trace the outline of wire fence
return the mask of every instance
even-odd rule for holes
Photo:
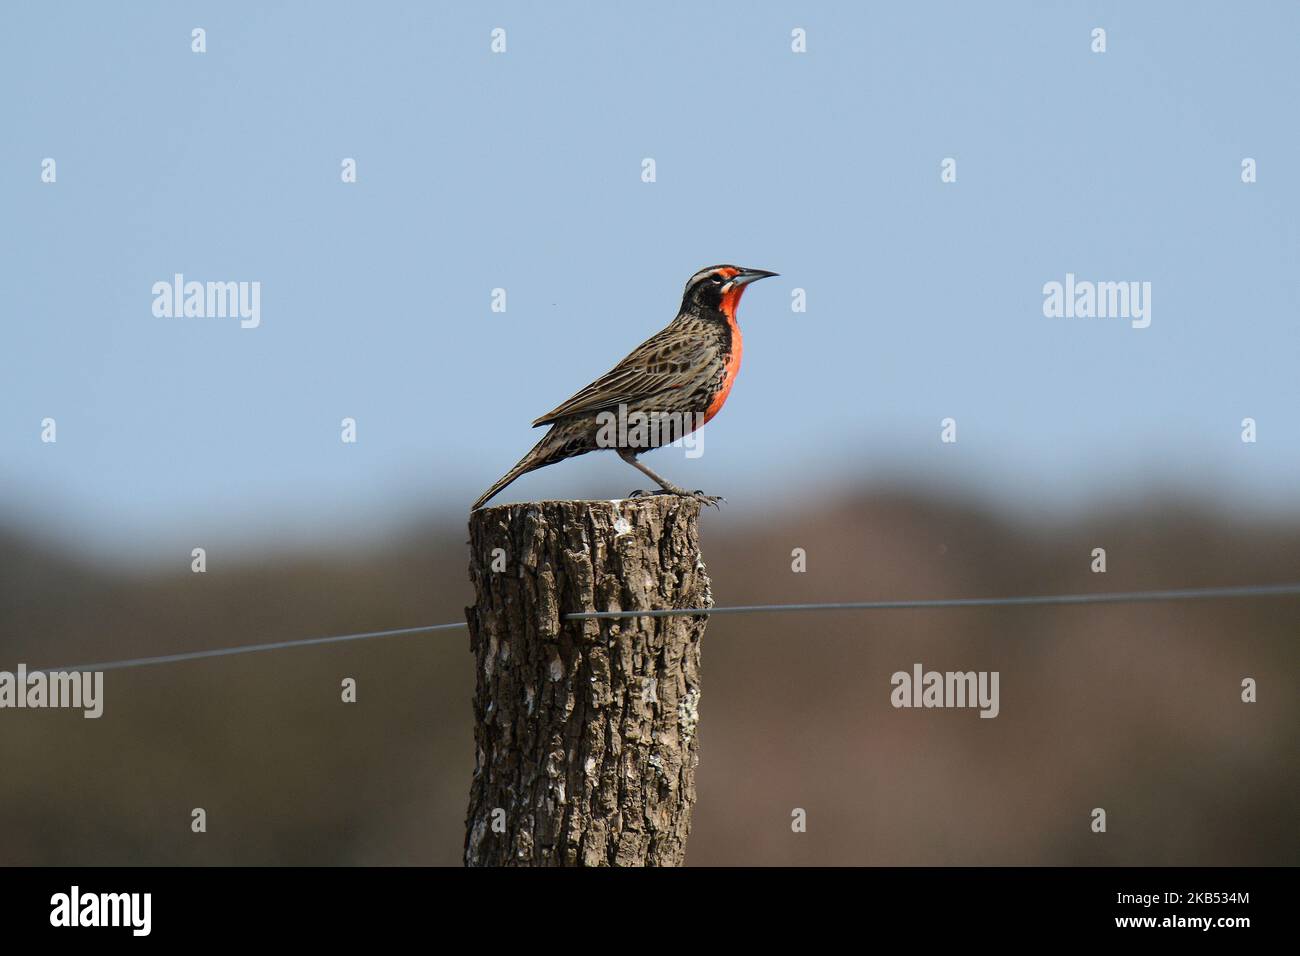
[[[974,598],[752,605],[641,610],[574,612],[563,615],[564,620],[655,618],[677,616],[708,616],[755,613],[884,610],[930,610],[966,608],[1093,605],[1286,596],[1300,596],[1300,583],[1271,585],[1257,585],[1142,591]],[[58,667],[27,668],[27,674],[81,671],[104,671],[149,666],[311,646],[316,646],[466,628],[464,621],[331,636],[281,641],[191,652]]]
[[[192,652],[59,667],[28,668],[27,674],[81,671],[104,671],[231,656],[252,653],[310,646],[315,646],[462,628],[467,626],[464,621],[443,624],[408,627],[379,631],[374,631],[335,636],[290,640]]]
[[[576,612],[564,615],[567,620],[713,615],[742,613],[914,609],[941,609],[1002,606],[1015,607],[1128,603],[1287,595],[1300,594],[1300,584],[1284,584],[1149,591],[981,598],[818,603],[810,604],[756,605],[725,607],[619,611]]]

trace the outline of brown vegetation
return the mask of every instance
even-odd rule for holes
[[[1195,864],[1296,863],[1297,644],[1300,598],[1277,598],[1160,605],[758,615],[714,618],[703,641],[696,807],[688,864]],[[0,711],[0,862],[12,864],[459,864],[473,762],[474,663],[465,632],[455,631],[108,673],[104,718],[85,721],[78,712]],[[700,520],[703,549],[718,604],[991,595],[1285,582],[1300,579],[1300,522],[1238,523],[1191,504],[1147,503],[1092,514],[1050,529],[1022,529],[976,505],[914,494],[876,492],[769,514],[757,525],[711,511]],[[78,564],[15,535],[0,537],[0,669],[108,659],[461,619],[470,598],[463,516],[415,528],[407,539],[345,559],[283,553],[200,575],[114,572]],[[995,669],[1001,672],[1001,715],[982,721],[971,711],[894,710],[889,704],[890,674],[918,662],[939,669]],[[1109,573],[1089,572],[1089,552],[1106,546]],[[1107,808],[1108,833],[1089,832],[1089,811]],[[1258,680],[1259,703],[1240,703],[1240,680]],[[358,703],[340,703],[342,678],[358,680]],[[208,810],[208,833],[189,831],[194,806]],[[794,547],[807,549],[808,573],[790,571]],[[807,810],[807,833],[791,833],[792,809]]]

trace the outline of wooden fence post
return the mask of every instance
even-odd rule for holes
[[[711,607],[710,585],[698,547],[699,502],[674,496],[657,495],[617,501],[551,501],[493,507],[474,512],[470,519],[470,572],[477,602],[466,610],[476,667],[475,718],[476,761],[469,800],[465,865],[679,865],[683,860],[695,794],[701,641],[707,620],[702,615],[566,621],[561,615],[579,611]]]

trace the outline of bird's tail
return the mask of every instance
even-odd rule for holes
[[[524,474],[555,461],[551,453],[553,449],[549,447],[553,434],[553,430],[547,433],[517,464],[491,486],[471,507],[471,511],[479,509],[513,482]]]

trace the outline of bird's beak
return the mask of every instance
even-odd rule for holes
[[[727,289],[739,288],[763,278],[777,276],[777,273],[762,270],[752,269],[744,269],[727,283]]]

